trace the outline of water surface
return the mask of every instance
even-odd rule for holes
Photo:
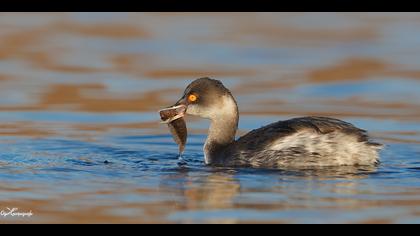
[[[68,223],[268,223],[420,223],[420,65],[420,15],[413,13],[301,13],[26,13],[1,13],[0,21],[0,211],[9,208],[34,212],[31,218],[0,217],[0,223],[28,223],[63,222]],[[377,168],[351,167],[293,170],[211,168],[204,165],[202,152],[208,121],[188,117],[189,138],[184,156],[187,165],[180,165],[177,156],[178,149],[165,125],[159,124],[158,110],[175,102],[190,81],[203,76],[220,79],[231,89],[238,102],[241,115],[238,136],[268,123],[299,116],[310,115],[333,116],[350,122],[369,131],[376,140],[386,145]]]

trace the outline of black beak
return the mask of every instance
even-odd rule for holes
[[[173,107],[182,105],[187,106],[187,105],[185,97],[182,98],[176,102],[173,106]]]

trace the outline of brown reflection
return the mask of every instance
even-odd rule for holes
[[[390,224],[394,223],[393,219],[370,219],[366,220],[353,222],[351,223],[358,224]]]
[[[278,111],[271,110],[263,111],[245,111],[240,114],[247,115],[270,115],[293,116],[327,116],[340,118],[342,119],[351,117],[366,118],[373,118],[381,120],[384,119],[392,119],[404,121],[419,121],[419,116],[416,114],[400,114],[391,112],[387,114],[376,114],[372,112],[366,111],[340,111],[318,110],[314,109],[308,110],[310,109],[304,110],[299,110],[295,108],[285,107]]]
[[[204,176],[199,176],[183,172],[169,176],[162,181],[179,183],[180,179],[184,181],[180,185],[164,184],[157,188],[126,188],[122,187],[84,192],[65,193],[43,200],[28,199],[16,200],[0,200],[0,206],[8,206],[17,207],[23,211],[31,210],[35,215],[30,219],[24,220],[6,219],[5,222],[12,222],[41,223],[46,222],[57,223],[196,223],[199,219],[189,218],[170,218],[173,214],[191,211],[212,211],[232,209],[241,209],[256,210],[260,212],[291,210],[308,210],[353,211],[386,208],[415,207],[420,205],[420,189],[413,189],[405,191],[390,191],[385,197],[376,191],[359,187],[360,182],[347,180],[364,178],[368,176],[364,174],[359,175],[360,169],[344,167],[343,168],[319,169],[312,172],[302,171],[300,175],[290,174],[298,179],[308,179],[304,190],[292,184],[282,183],[269,188],[263,185],[259,188],[252,188],[242,189],[238,180],[228,171],[217,171]],[[257,219],[244,221],[233,218],[217,217],[203,221],[209,223],[287,223],[282,219]],[[237,197],[243,194],[254,194],[269,193],[285,197],[286,200],[256,201],[255,196],[249,200],[243,199],[237,202]],[[8,187],[0,186],[0,190],[8,192],[26,192],[35,190],[24,187]],[[122,196],[135,194],[148,201],[117,201]],[[387,216],[381,218],[370,217],[366,222],[395,221]],[[320,196],[312,195],[312,189],[330,193]],[[338,180],[333,182],[318,181],[318,180]],[[372,170],[364,169],[366,174]],[[166,196],[163,200],[160,196]],[[351,196],[359,196],[355,198]]]
[[[319,83],[343,81],[351,81],[364,80],[372,78],[375,76],[376,78],[381,77],[400,77],[410,79],[420,79],[420,71],[416,70],[406,69],[402,69],[400,65],[396,65],[387,63],[379,59],[373,58],[365,58],[361,57],[359,58],[349,58],[337,64],[331,66],[315,69],[307,73],[310,82],[315,82]]]
[[[44,28],[39,28],[31,30],[21,31],[17,33],[14,33],[0,37],[0,60],[9,60],[18,58],[29,62],[31,65],[51,71],[58,71],[66,73],[86,73],[97,72],[98,69],[87,66],[83,66],[63,65],[57,64],[56,59],[57,57],[66,52],[63,50],[50,49],[46,50],[35,50],[31,47],[42,44],[43,39],[58,32],[49,27]]]
[[[15,200],[9,199],[6,200],[0,199],[0,211],[4,205],[12,208],[17,207],[21,212],[32,211],[34,215],[30,218],[17,218],[13,217],[3,218],[0,221],[7,223],[164,223],[169,221],[165,219],[166,214],[179,209],[174,201],[153,201],[155,196],[161,196],[169,193],[162,190],[138,188],[130,189],[118,187],[110,189],[85,192],[61,193],[43,193],[44,199],[35,199],[27,198]],[[145,202],[126,202],[115,200],[126,194],[136,194],[145,197],[150,197],[150,200]],[[24,188],[3,188],[6,192],[12,193],[41,192],[46,186],[38,186],[30,189]]]
[[[77,124],[72,126],[72,128],[76,130],[87,131],[100,131],[104,132],[113,129],[154,129],[161,128],[162,124],[156,121],[157,122],[144,122],[134,123],[114,124],[110,123],[104,124]]]
[[[0,81],[9,80],[12,78],[9,76],[4,75],[0,74]]]
[[[178,210],[179,212],[192,211],[212,211],[232,209],[253,210],[264,212],[269,211],[295,210],[310,209],[316,206],[323,209],[334,210],[357,209],[359,202],[365,200],[355,199],[349,199],[325,197],[314,197],[311,193],[310,188],[318,189],[322,187],[327,187],[330,192],[336,194],[345,194],[349,195],[366,193],[361,191],[357,182],[348,182],[348,180],[355,180],[367,178],[369,174],[377,171],[377,167],[365,167],[343,166],[342,167],[307,169],[298,168],[277,173],[282,177],[289,176],[289,178],[303,179],[311,181],[315,179],[314,186],[309,182],[304,194],[299,194],[293,186],[280,184],[267,190],[263,183],[261,188],[256,188],[242,189],[239,181],[234,176],[234,172],[214,170],[217,172],[199,178],[191,176],[187,173],[180,173],[169,177],[165,182],[181,178],[187,181],[180,186],[176,186],[174,190],[180,193],[185,199]],[[261,201],[238,201],[235,199],[243,194],[257,194],[259,193],[268,193],[277,194],[280,196],[286,196],[288,200],[282,201],[271,201],[267,202]],[[286,223],[286,221],[273,219],[265,220],[256,219],[243,221],[238,219],[230,219],[218,218],[216,219],[209,219],[205,222],[218,223],[256,223],[260,222],[271,223]],[[319,182],[321,180],[347,180],[344,182],[338,182],[332,185]],[[196,219],[188,219],[182,223],[195,223]],[[316,205],[323,202],[330,203],[326,206]],[[330,205],[333,201],[336,205]]]
[[[412,110],[420,110],[420,104],[414,104],[409,102],[411,101],[393,101],[389,102],[385,101],[370,101],[365,99],[361,97],[351,97],[347,99],[338,100],[334,99],[324,100],[321,102],[325,104],[332,105],[342,106],[344,105],[365,108],[387,109],[406,109],[411,111]]]
[[[240,196],[240,182],[233,176],[234,172],[231,170],[214,170],[214,172],[201,176],[195,176],[189,173],[188,170],[179,169],[176,173],[163,177],[160,188],[176,192],[184,200],[177,202],[177,209],[175,211],[167,212],[168,216],[172,214],[180,212],[203,211],[215,211],[220,210],[235,209],[235,197]],[[182,218],[174,219],[175,222],[186,223],[195,223],[203,221],[207,223],[238,223],[238,220],[229,218],[217,217],[217,218],[201,220],[190,218]]]
[[[193,182],[190,182],[186,184],[187,189],[184,193],[186,198],[186,205],[187,209],[225,209],[229,208],[233,206],[233,198],[239,194],[240,189],[240,185],[232,176],[225,173],[214,173],[206,177],[202,184],[198,185]]]
[[[420,71],[418,70],[401,70],[397,68],[397,69],[394,70],[389,72],[389,75],[399,77],[409,78],[416,79],[420,79]]]
[[[388,143],[398,143],[415,144],[420,144],[420,140],[419,139],[415,139],[401,138],[391,137],[387,135],[375,134],[375,137],[379,138],[383,140]]]
[[[43,37],[47,34],[48,30],[46,29],[35,29],[29,30],[21,31],[0,37],[0,60],[3,60],[16,58],[25,57],[27,50],[31,45],[35,45],[41,41]]]
[[[53,52],[26,52],[25,55],[26,59],[30,61],[31,65],[35,67],[44,69],[50,71],[57,71],[63,73],[86,73],[103,72],[107,70],[95,68],[87,66],[74,65],[70,65],[60,64],[56,62],[56,57],[59,55],[54,55],[53,56]],[[58,52],[54,53],[55,54],[59,54]]]
[[[135,54],[119,54],[109,55],[109,59],[113,65],[115,71],[119,73],[131,74],[140,79],[145,78],[144,74],[152,68],[154,67],[158,67],[158,63],[155,54],[147,54],[137,53]]]
[[[273,80],[269,81],[245,81],[233,88],[232,87],[232,92],[235,94],[241,94],[260,93],[264,93],[271,90],[282,89],[289,89],[298,86],[297,82],[295,81],[284,81]]]
[[[89,192],[80,192],[61,194],[49,199],[37,200],[33,199],[17,200],[0,200],[0,206],[8,206],[17,207],[23,211],[27,211],[31,210],[35,215],[29,219],[18,220],[10,218],[5,222],[34,223],[41,223],[45,222],[54,223],[166,223],[177,222],[188,223],[188,220],[170,220],[167,218],[170,214],[187,210],[207,210],[228,208],[233,205],[233,197],[237,195],[239,191],[239,186],[231,177],[221,174],[214,174],[205,179],[203,185],[196,185],[194,181],[186,183],[186,188],[185,192],[181,192],[177,189],[162,187],[158,189],[152,188],[137,188],[133,189],[123,188],[100,190]],[[142,196],[143,199],[150,199],[144,202],[126,202],[113,200],[125,195],[134,195]],[[152,200],[159,196],[168,196],[181,197],[185,198],[185,201],[173,200]],[[3,190],[13,192],[31,192],[35,189],[20,188],[3,188]],[[221,219],[218,223],[235,223],[230,220]],[[63,208],[63,202],[67,203]],[[95,204],[90,203],[94,200]],[[100,195],[100,199],[96,198]]]
[[[260,14],[235,13],[228,16],[220,17],[220,19],[223,23],[223,28],[219,33],[203,37],[198,36],[194,36],[195,41],[205,42],[209,41],[213,42],[217,41],[230,42],[237,44],[251,44],[256,42],[274,45],[287,45],[289,44],[303,46],[314,47],[327,44],[360,41],[374,41],[378,36],[377,29],[372,25],[366,24],[355,27],[351,27],[335,28],[332,30],[327,27],[304,27],[291,24],[283,23],[282,17],[286,18],[284,22],[288,22],[288,17],[295,17],[299,15],[295,13],[285,14],[275,16],[268,14]],[[352,16],[358,17],[357,13]]]
[[[249,69],[231,69],[213,68],[215,69],[208,68],[200,70],[201,69],[196,69],[190,68],[192,69],[162,69],[149,71],[145,73],[145,76],[153,78],[166,78],[177,77],[188,78],[211,77],[215,77],[242,76],[244,77],[256,75],[257,71]]]
[[[168,93],[174,91],[178,92],[180,91],[171,89],[156,91],[149,91],[140,95],[132,96],[128,98],[112,98],[106,90],[105,86],[101,84],[82,84],[78,85],[68,84],[60,84],[51,86],[49,90],[44,94],[42,96],[39,108],[43,109],[56,108],[65,108],[73,110],[96,112],[111,112],[134,111],[156,110],[156,108],[164,106],[167,102],[161,98],[162,93]],[[94,94],[97,96],[89,96],[89,94]]]
[[[138,194],[152,198],[164,194],[177,196],[177,193],[169,190],[135,189],[131,191],[119,190],[90,192],[75,194],[63,194],[50,199],[40,200],[31,199],[19,200],[0,200],[0,206],[18,207],[22,211],[33,211],[34,217],[23,219],[4,218],[1,222],[8,223],[94,223],[195,223],[197,219],[187,219],[173,220],[167,219],[171,214],[188,210],[202,210],[207,202],[196,202],[201,193],[193,193],[194,197],[187,196],[187,201],[184,205],[183,201],[162,200],[132,203],[108,200],[104,201],[97,199],[94,206],[85,202],[95,196],[100,196],[109,198],[116,197],[120,194]],[[215,208],[207,207],[206,210],[215,210],[227,207],[234,209],[257,209],[263,211],[316,209],[321,210],[340,211],[376,210],[380,208],[390,209],[409,208],[420,206],[420,199],[415,197],[420,195],[418,189],[410,192],[399,191],[391,197],[384,198],[380,196],[375,201],[375,193],[357,191],[351,192],[351,188],[357,190],[357,186],[338,186],[334,188],[336,192],[347,197],[342,198],[326,197],[317,197],[313,195],[297,195],[290,186],[281,188],[279,193],[288,196],[288,200],[268,203],[261,202],[253,205],[244,203],[224,205],[222,202],[231,201],[234,197],[221,198],[222,204],[216,204]],[[204,222],[217,223],[248,223],[265,222],[280,223],[284,220],[279,221],[274,219],[246,221],[218,218]],[[374,222],[393,222],[398,219],[386,215],[378,218],[373,217],[359,222],[363,223]],[[403,214],[408,217],[418,214],[414,211]],[[355,194],[362,194],[367,197],[350,198]],[[128,211],[128,214],[118,214],[119,211]],[[189,200],[198,205],[188,205]],[[314,185],[313,188],[321,188],[324,186]],[[411,195],[413,199],[403,199]],[[71,206],[71,211],[65,208]],[[67,204],[63,208],[63,202]]]
[[[292,171],[296,172],[299,178],[310,179],[322,180],[335,179],[345,179],[350,180],[363,179],[368,177],[368,174],[373,173],[377,171],[377,166],[336,166],[334,167],[329,167],[307,168],[294,168],[292,169],[288,168],[287,171]],[[347,184],[349,183],[344,183]]]
[[[74,22],[66,21],[62,21],[54,24],[54,29],[63,32],[80,34],[84,36],[90,36],[112,38],[120,39],[143,38],[151,38],[151,33],[142,28],[137,25],[122,24],[114,23],[104,23],[82,24],[78,24]]]
[[[308,73],[309,81],[320,82],[342,81],[349,80],[361,80],[366,79],[370,76],[384,73],[384,70],[388,68],[388,65],[381,61],[377,59],[369,58],[351,58],[344,61],[337,65],[324,68],[316,69]]]
[[[397,135],[412,136],[416,136],[420,135],[420,132],[414,131],[386,131],[381,133],[384,133],[382,134],[393,135]]]
[[[23,212],[32,211],[34,215],[30,218],[20,218],[10,217],[1,220],[6,223],[67,223],[72,224],[77,223],[81,224],[88,223],[111,223],[115,224],[122,223],[166,223],[165,219],[159,218],[152,215],[143,215],[142,212],[155,207],[153,205],[141,204],[120,204],[100,206],[101,205],[91,206],[74,206],[71,211],[67,210],[61,209],[62,203],[60,205],[59,201],[50,199],[52,200],[37,200],[15,201],[0,201],[1,206],[16,206]],[[108,214],[116,209],[138,211],[138,215],[129,216]],[[166,204],[162,202],[161,207],[171,207],[170,203]],[[78,197],[75,197],[69,201],[77,203]]]
[[[416,104],[415,101],[389,101],[369,100],[362,97],[351,97],[338,100],[333,98],[323,99],[307,99],[297,103],[291,101],[287,101],[272,99],[261,100],[257,103],[258,105],[251,109],[249,108],[242,110],[241,114],[248,115],[273,115],[296,116],[304,116],[308,115],[321,116],[329,116],[345,118],[352,117],[361,117],[381,119],[389,119],[405,121],[419,121],[420,115],[420,105]]]
[[[54,132],[48,129],[42,128],[30,122],[18,122],[16,123],[0,124],[0,136],[19,136],[40,137],[44,137],[49,136],[54,134]]]
[[[53,84],[48,87],[45,92],[40,94],[40,101],[36,104],[32,105],[0,106],[0,110],[7,111],[43,110],[51,109],[52,110],[69,110],[95,112],[123,112],[156,111],[157,109],[168,105],[168,101],[162,97],[171,94],[179,94],[179,90],[170,88],[153,91],[148,91],[140,94],[136,94],[129,96],[117,97],[109,92],[103,84],[97,83],[93,84]]]
[[[0,22],[2,30],[0,37],[0,59],[3,67],[16,66],[17,70],[0,72],[1,91],[14,96],[1,101],[0,112],[31,111],[74,111],[107,113],[155,111],[172,103],[165,98],[169,95],[180,95],[181,90],[169,88],[129,94],[114,94],[103,83],[78,83],[80,74],[102,73],[129,74],[135,79],[163,79],[155,83],[164,83],[166,78],[188,80],[207,75],[222,80],[226,77],[235,77],[234,94],[249,95],[253,93],[264,94],[277,89],[286,91],[294,86],[345,82],[387,78],[395,80],[403,78],[420,80],[420,70],[405,68],[407,47],[397,48],[390,51],[380,46],[377,57],[366,57],[362,55],[346,58],[350,46],[359,45],[366,47],[382,42],[383,32],[393,34],[394,24],[398,27],[403,20],[420,21],[419,15],[403,16],[348,14],[343,18],[337,15],[330,18],[346,22],[343,28],[326,25],[300,25],[299,13],[279,15],[244,13],[204,13],[187,14],[179,13],[136,14],[121,23],[98,23],[74,20],[66,14],[59,14],[44,23],[36,23],[33,27],[31,15],[22,14],[18,21]],[[116,189],[79,192],[76,188],[72,194],[55,193],[43,194],[43,199],[32,199],[32,193],[38,191],[31,182],[20,188],[13,183],[0,186],[0,206],[16,206],[23,210],[32,210],[36,216],[24,222],[109,223],[154,223],[171,222],[167,217],[173,213],[185,211],[198,211],[251,209],[262,212],[293,209],[304,210],[324,209],[341,211],[399,207],[414,208],[420,206],[420,190],[401,191],[392,196],[393,190],[383,193],[394,198],[386,200],[378,193],[361,188],[356,181],[368,175],[359,173],[359,168],[341,168],[313,170],[296,170],[296,179],[309,181],[307,187],[316,190],[326,187],[328,193],[345,195],[349,198],[315,196],[309,191],[302,192],[291,184],[283,182],[269,188],[243,189],[234,175],[223,171],[211,173],[203,172],[172,177],[186,179],[179,187],[161,186],[153,188],[124,188],[123,184]],[[385,101],[371,101],[363,97],[353,97],[346,99],[306,99],[297,103],[293,100],[257,99],[254,106],[240,107],[242,115],[320,116],[386,119],[401,121],[420,121],[420,108],[417,101],[398,98]],[[167,127],[158,123],[158,114],[155,122],[123,123],[56,123],[50,124],[41,121],[31,122],[32,116],[24,117],[27,122],[3,121],[0,125],[1,142],[13,145],[11,136],[44,138],[52,135],[89,141],[104,137],[110,132],[138,132],[142,135],[148,132],[168,134]],[[139,48],[147,46],[141,40],[171,36],[173,32],[175,41],[191,42],[199,45],[209,42],[217,49],[217,43],[234,47],[231,56],[223,61],[241,56],[250,56],[245,61],[259,63],[240,65],[236,61],[230,65],[220,64],[206,64],[207,59],[199,62],[200,66],[188,65],[177,67],[173,65],[166,51],[146,48],[147,53],[126,52],[125,40],[137,43]],[[109,43],[113,50],[100,46],[101,52],[92,50],[98,60],[111,63],[109,68],[95,68],[96,63],[83,65],[67,65],[60,60],[74,50],[86,50],[88,43],[100,42]],[[343,51],[332,49],[341,60],[334,64],[314,69],[311,60],[305,60],[299,69],[289,67],[286,54],[297,48],[292,64],[306,56],[325,47],[330,50],[331,45],[338,48],[344,45]],[[378,132],[373,135],[387,142],[420,144],[419,132]],[[238,195],[247,194],[269,193],[288,197],[286,201],[258,202],[258,198],[248,202],[237,201]],[[148,201],[138,200],[125,202],[127,194],[149,197]],[[395,53],[404,56],[394,64],[382,59]],[[205,22],[203,32],[188,31],[188,26]],[[367,219],[361,223],[389,223],[396,219]],[[7,199],[8,193],[28,193],[24,197],[14,200]],[[227,223],[243,222],[236,219],[218,219],[214,222]],[[13,168],[18,163],[0,162],[1,167]],[[300,72],[292,72],[293,78],[278,72],[283,69]],[[13,172],[24,175],[32,168],[23,168]],[[204,134],[208,132],[204,127],[190,132]],[[285,49],[286,53],[270,52],[270,48]],[[39,78],[51,72],[57,78]],[[183,58],[186,54],[181,57],[186,63],[197,58]],[[407,54],[410,58],[416,53],[415,49]],[[58,84],[65,78],[73,82]],[[274,218],[263,222],[279,223]],[[351,180],[345,183],[327,180]],[[351,197],[367,194],[366,198]],[[20,104],[7,104],[7,100]],[[364,170],[365,174],[377,170]],[[49,155],[39,155],[32,153],[32,157]],[[110,199],[101,201],[104,196]],[[246,133],[239,130],[239,135]],[[4,219],[9,222],[15,219]]]

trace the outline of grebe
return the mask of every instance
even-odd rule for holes
[[[379,164],[379,157],[378,153],[382,145],[371,141],[366,131],[358,128],[349,123],[337,119],[322,117],[304,117],[276,122],[252,131],[235,141],[235,137],[238,127],[239,115],[237,103],[231,93],[220,81],[208,78],[199,78],[188,85],[181,99],[173,106],[169,108],[177,112],[172,118],[166,120],[167,123],[182,118],[187,114],[202,117],[211,121],[206,142],[204,146],[204,155],[205,163],[209,165],[222,166],[279,167],[339,166],[374,165]]]

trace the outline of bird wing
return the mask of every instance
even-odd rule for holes
[[[315,132],[319,134],[327,134],[333,132],[341,132],[348,135],[355,136],[359,142],[369,142],[369,138],[366,131],[358,128],[349,123],[337,119],[324,117],[302,117],[283,121],[279,121],[260,128],[253,130],[240,138],[234,143],[239,149],[255,150],[266,147],[277,140],[301,131],[308,131]],[[367,143],[367,144],[377,145],[373,143]]]

